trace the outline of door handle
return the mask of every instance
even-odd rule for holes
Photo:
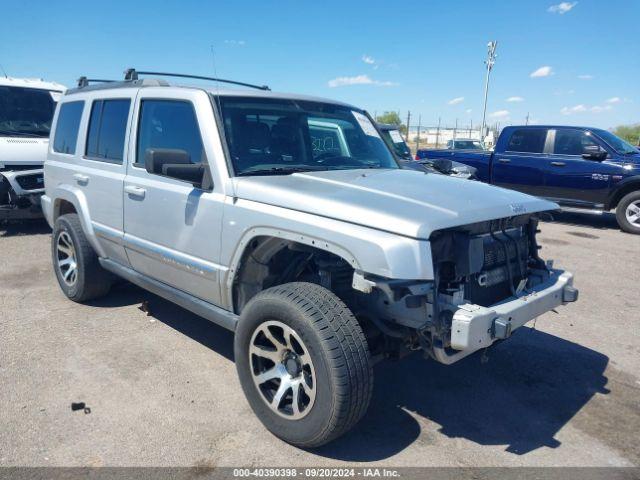
[[[73,178],[75,179],[78,184],[85,185],[88,183],[89,179],[90,178],[86,175],[78,173],[74,173],[76,174],[73,174]]]
[[[146,190],[143,188],[132,185],[128,185],[124,187],[124,191],[131,196],[134,197],[142,199],[145,197]]]
[[[509,159],[504,158],[500,158],[499,157],[498,162],[503,163],[510,163],[511,160]]]
[[[564,162],[552,161],[551,164],[553,166],[564,166],[567,164]]]

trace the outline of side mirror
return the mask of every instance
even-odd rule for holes
[[[448,173],[451,172],[453,165],[451,160],[443,158],[438,158],[433,161],[433,166],[438,170],[444,173]]]
[[[598,161],[602,161],[606,159],[608,155],[608,153],[600,147],[596,145],[585,146],[583,152],[582,157],[587,160]]]
[[[196,164],[191,163],[190,156],[187,151],[176,149],[160,149],[152,148],[145,151],[145,170],[150,173],[169,177],[188,182],[196,187],[201,188],[203,180],[204,171],[204,167],[202,163]]]

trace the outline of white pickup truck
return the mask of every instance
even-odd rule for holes
[[[0,77],[0,221],[6,220],[32,218],[41,216],[40,195],[44,192],[43,173],[43,164],[46,157],[49,140],[49,133],[56,103],[66,88],[62,85],[37,79],[23,79],[8,77]]]

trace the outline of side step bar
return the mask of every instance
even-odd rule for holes
[[[127,280],[136,285],[178,305],[206,319],[231,331],[235,331],[238,320],[238,315],[223,309],[161,282],[157,281],[108,259],[100,258],[99,260],[102,267],[114,274]]]

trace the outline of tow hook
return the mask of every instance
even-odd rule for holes
[[[497,339],[505,339],[510,337],[512,331],[512,327],[510,319],[506,320],[500,317],[493,320],[491,328],[491,337]]]
[[[564,287],[563,292],[563,302],[566,303],[573,302],[577,301],[579,293],[578,289],[570,285],[568,285]]]

